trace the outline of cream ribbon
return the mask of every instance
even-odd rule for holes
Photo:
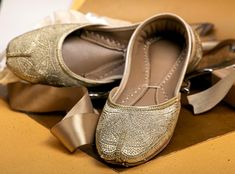
[[[52,126],[51,132],[54,136],[58,138],[58,139],[66,148],[72,152],[76,150],[79,147],[86,144],[92,144],[94,139],[96,127],[98,120],[99,117],[98,112],[96,112],[93,108],[88,92],[84,87],[83,89],[83,95],[78,102],[67,114],[63,119],[63,120],[58,123],[53,127]]]
[[[187,96],[188,102],[193,108],[194,115],[195,114],[200,114],[204,112],[208,111],[218,104],[221,100],[225,98],[226,95],[234,84],[235,80],[235,68],[232,68],[228,69],[229,73],[225,77],[220,80],[215,84],[211,87],[201,92]]]
[[[14,83],[8,84],[8,88],[9,104],[11,108],[18,111],[40,113],[46,112],[61,111],[69,111],[63,119],[58,123],[52,127],[51,132],[69,151],[73,152],[79,147],[86,144],[92,144],[94,139],[95,131],[99,116],[98,112],[93,108],[87,89],[84,87],[64,87],[62,88],[36,84],[37,85],[33,85],[17,82],[19,83]],[[41,95],[34,95],[39,94]]]
[[[11,108],[17,111],[37,113],[43,113],[61,111],[68,112],[86,93],[83,91],[87,90],[83,87],[61,87],[63,88],[45,85],[37,84],[30,84],[19,82],[15,82],[17,83],[11,83],[7,85],[8,89],[8,101]],[[92,106],[88,106],[89,108]]]

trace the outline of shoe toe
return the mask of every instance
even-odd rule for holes
[[[126,130],[127,131],[122,131],[119,135],[118,133],[113,131],[109,133],[105,134],[102,133],[96,137],[102,141],[97,142],[97,147],[100,155],[103,159],[110,163],[123,165],[126,166],[130,166],[134,164],[145,160],[148,156],[147,154],[149,151],[152,138],[148,134],[143,132],[138,135],[133,135],[133,133],[131,138],[130,136],[130,132]],[[114,135],[116,134],[117,136]]]
[[[80,85],[80,80],[68,73],[63,61],[61,50],[62,45],[65,37],[76,30],[83,26],[79,24],[62,24],[60,25],[53,25],[34,30],[17,37],[10,42],[7,48],[6,52],[7,60],[7,64],[13,73],[22,79],[32,83],[38,83],[56,86],[76,86]]]
[[[173,105],[171,109],[174,109],[175,111],[169,114],[161,114],[165,111],[160,112],[156,110],[132,110],[123,108],[119,111],[116,109],[110,107],[106,105],[97,125],[96,138],[96,144],[98,152],[103,159],[110,163],[118,164],[126,166],[131,166],[139,164],[145,162],[158,153],[166,146],[170,139],[173,133],[178,117],[178,113],[177,104]]]
[[[31,32],[27,33],[15,38],[9,43],[7,48],[6,51],[7,61],[7,65],[11,70],[14,73],[19,77],[24,80],[34,83],[38,82],[39,78],[38,78],[40,73],[37,68],[39,63],[40,64],[44,62],[39,60],[38,61],[36,56],[34,56],[35,52],[38,54],[39,50],[37,42],[36,44],[37,38],[37,34],[36,30]]]

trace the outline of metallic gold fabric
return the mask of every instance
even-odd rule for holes
[[[48,26],[43,28],[32,31],[25,34],[16,38],[10,42],[6,51],[7,60],[7,64],[11,71],[19,77],[33,83],[40,83],[57,86],[78,86],[85,83],[82,81],[69,70],[63,61],[61,50],[63,41],[66,36],[72,32],[80,28],[91,24],[58,24],[56,25]]]
[[[202,53],[199,37],[195,36],[195,34],[185,21],[179,17],[173,14],[164,13],[152,17],[144,21],[135,31],[130,40],[128,47],[126,64],[126,69],[120,85],[117,90],[112,90],[98,122],[96,133],[96,146],[101,158],[110,163],[127,166],[132,166],[140,164],[152,158],[160,152],[169,142],[172,136],[178,119],[180,108],[180,90],[190,59],[195,65],[200,60]],[[138,51],[144,47],[144,42],[151,36],[156,35],[161,38],[160,32],[169,31],[175,31],[174,35],[177,39],[177,32],[184,36],[184,47],[173,64],[167,64],[167,60],[158,59],[165,62],[164,67],[160,67],[155,71],[141,77],[144,71],[148,72],[151,66],[150,63],[145,67],[140,65],[144,64],[145,54]],[[154,83],[154,80],[164,81],[164,78],[153,75],[162,73],[166,74],[168,82],[163,88],[166,94],[170,96],[160,102],[152,101],[152,97],[157,93],[149,93],[149,96],[142,93],[137,100],[140,101],[142,98],[141,104],[136,104],[133,102],[126,103],[121,100],[126,95],[132,94],[133,86],[142,85],[149,86],[150,82]],[[177,76],[170,79],[172,72]],[[179,67],[178,60],[182,60]],[[159,88],[159,86],[152,86],[155,88]],[[165,73],[164,68],[168,69]],[[179,41],[174,43],[180,44]],[[157,59],[156,55],[154,58]]]
[[[191,45],[193,45],[192,52],[194,54],[189,61],[187,69],[187,73],[191,73],[191,72],[195,71],[195,69],[199,63],[202,58],[203,50],[202,43],[201,45],[201,40],[197,31],[193,30],[192,31],[192,37],[194,38],[193,42],[195,43]]]
[[[180,96],[173,98],[165,103],[159,105],[151,106],[128,106],[120,105],[113,103],[110,95],[108,100],[100,117],[97,128],[96,133],[96,143],[99,154],[107,161],[128,166],[129,165],[133,165],[147,160],[161,149],[167,145],[166,142],[169,142],[174,130],[175,126],[177,122],[178,116],[180,109]]]

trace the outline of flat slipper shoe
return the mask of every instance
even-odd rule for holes
[[[177,122],[180,109],[180,88],[182,83],[188,66],[189,60],[193,58],[200,59],[202,51],[200,42],[191,28],[183,19],[176,15],[168,13],[164,13],[152,17],[146,20],[137,27],[130,40],[127,51],[125,71],[120,86],[111,91],[98,122],[96,133],[96,146],[99,154],[106,162],[126,166],[134,166],[145,162],[157,155],[169,142],[172,136]]]
[[[7,61],[7,65],[12,72],[23,80],[33,83],[38,83],[56,86],[77,86],[81,85],[86,86],[95,86],[113,82],[118,79],[121,79],[125,62],[124,56],[126,48],[132,33],[136,27],[135,25],[126,27],[114,28],[103,27],[92,24],[58,24],[41,28],[24,34],[12,40],[9,44],[6,51]]]
[[[17,37],[10,42],[7,49],[7,64],[9,68],[15,75],[28,82],[33,83],[37,83],[55,86],[77,86],[81,85],[91,87],[99,85],[108,84],[121,79],[124,67],[126,50],[129,40],[133,32],[139,24],[123,27],[98,26],[93,24],[58,24],[45,27],[29,32]],[[199,32],[199,36],[204,37],[212,31],[213,31],[213,24],[207,23],[197,23],[191,25],[192,28]]]

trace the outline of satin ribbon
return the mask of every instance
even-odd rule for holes
[[[8,84],[8,90],[9,104],[12,109],[25,112],[30,112],[39,113],[59,111],[69,111],[63,119],[58,123],[52,127],[51,132],[69,151],[73,152],[79,147],[86,144],[92,144],[94,140],[95,131],[99,116],[98,112],[93,108],[87,89],[84,87],[69,87],[63,88],[55,87],[44,85],[37,84],[33,85],[19,82],[15,83]]]
[[[233,67],[228,69],[229,73],[215,84],[211,87],[205,90],[198,93],[187,96],[188,102],[193,108],[194,115],[195,114],[200,114],[210,110],[211,109],[215,106],[223,99],[224,99],[227,94],[231,88],[234,84],[235,80],[235,67],[234,69]]]
[[[18,82],[16,83],[12,83],[8,84],[8,90],[9,104],[12,109],[19,111],[25,112],[42,113],[60,111],[68,111],[85,95],[84,93],[84,89],[81,87],[69,87],[63,88],[48,86],[47,85],[33,84],[35,85]]]
[[[51,133],[60,140],[62,144],[64,144],[67,149],[72,152],[74,151],[79,147],[86,144],[92,144],[94,139],[96,127],[98,120],[99,117],[98,112],[96,112],[93,108],[88,92],[86,88],[82,88],[83,92],[83,96],[79,99],[78,103],[70,110],[64,118],[51,129]]]

